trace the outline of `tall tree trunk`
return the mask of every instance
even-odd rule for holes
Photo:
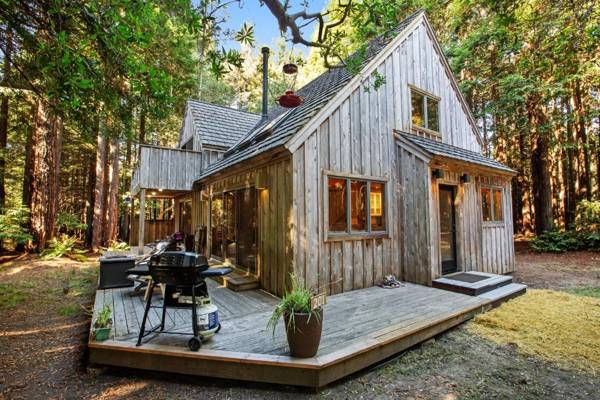
[[[568,229],[571,228],[575,220],[576,208],[577,201],[576,182],[577,178],[576,169],[576,144],[574,138],[573,125],[570,118],[571,116],[571,105],[568,99],[565,103],[567,117],[568,115],[566,126],[566,149],[567,163],[565,197],[565,224]]]
[[[8,94],[0,94],[0,210],[6,206],[6,191],[5,187],[6,165],[6,156],[5,152],[7,147],[9,110],[9,99]],[[11,63],[8,61],[11,57],[13,44],[11,27],[6,27],[5,42],[3,65],[3,81],[6,87],[9,84],[11,71]]]
[[[85,243],[88,247],[92,245],[93,230],[94,216],[95,196],[96,174],[96,162],[95,158],[90,158],[88,161],[88,177],[86,199],[86,209],[85,222],[87,226],[85,234]],[[96,137],[99,134],[95,131]]]
[[[110,154],[109,183],[107,210],[107,221],[106,242],[107,244],[117,239],[118,227],[118,214],[119,206],[118,208],[119,188],[119,144],[117,139],[112,139],[110,145]]]
[[[104,233],[105,206],[107,194],[105,188],[105,173],[107,161],[107,146],[108,142],[104,135],[98,131],[97,142],[97,147],[95,171],[96,180],[95,178],[93,223],[92,244],[92,248],[94,252],[98,251],[102,244]]]
[[[32,134],[32,168],[31,172],[32,178],[31,207],[31,228],[38,250],[43,249],[46,245],[47,241],[54,236],[59,194],[60,160],[62,145],[62,136],[63,126],[62,119],[54,114],[41,99],[37,104],[36,111],[35,128]]]
[[[139,144],[144,144],[145,142],[146,128],[146,113],[145,108],[142,108],[140,113],[139,132],[139,139],[138,137]]]
[[[534,103],[528,105],[529,126],[531,127],[533,135],[532,140],[531,163],[531,169],[533,196],[535,212],[535,231],[538,235],[546,231],[551,231],[554,227],[552,201],[551,173],[549,157],[550,147],[548,134],[542,128],[545,122],[545,118],[540,110],[538,109],[539,105]]]
[[[583,104],[581,90],[579,81],[576,81],[574,86],[573,103],[576,120],[575,126],[578,140],[580,141],[580,147],[583,157],[583,168],[580,175],[580,194],[579,198],[582,199],[591,200],[592,189],[591,172],[591,163],[588,138],[587,136],[585,120],[585,108]]]

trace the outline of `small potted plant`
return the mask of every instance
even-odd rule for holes
[[[292,290],[285,293],[280,302],[276,307],[268,323],[268,327],[272,327],[274,335],[276,325],[283,315],[285,324],[286,332],[291,355],[295,357],[299,357],[303,358],[312,357],[317,353],[321,337],[322,327],[323,310],[321,306],[314,308],[312,306],[312,297],[311,292],[307,289],[302,281],[292,277]]]
[[[103,341],[108,339],[112,326],[111,310],[108,305],[104,305],[101,311],[97,315],[93,325],[93,332],[95,340],[99,341]]]

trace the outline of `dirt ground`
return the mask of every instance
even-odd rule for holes
[[[537,399],[600,399],[600,378],[562,368],[539,359],[520,355],[513,346],[499,346],[466,331],[464,325],[381,364],[351,376],[322,390],[317,394],[291,387],[267,385],[119,369],[88,368],[85,351],[90,318],[83,308],[91,306],[97,270],[94,263],[79,263],[68,260],[42,262],[35,258],[28,257],[0,263],[0,399],[44,399],[48,398],[81,399],[194,399],[290,399],[294,398],[337,399]],[[517,257],[519,269],[515,279],[538,288],[565,289],[600,286],[600,253],[575,253],[563,255],[534,254],[520,251]]]

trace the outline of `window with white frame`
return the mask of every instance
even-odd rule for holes
[[[484,222],[503,222],[503,203],[502,188],[482,187],[481,190],[482,217]]]
[[[440,130],[439,125],[439,99],[422,91],[412,88],[411,89],[411,95],[412,125],[416,128],[422,128],[439,133]]]
[[[386,211],[385,182],[371,179],[365,179],[350,177],[327,176],[327,201],[328,233],[333,235],[354,234],[386,233]]]

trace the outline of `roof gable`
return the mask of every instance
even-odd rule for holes
[[[261,153],[284,145],[320,112],[324,109],[327,104],[354,79],[361,79],[361,74],[354,75],[345,68],[334,68],[325,72],[297,91],[298,94],[304,98],[304,105],[291,109],[286,109],[277,105],[270,111],[268,120],[260,123],[243,137],[226,153],[224,158],[206,169],[200,178],[201,179],[239,162],[250,158]],[[368,67],[380,52],[386,48],[398,35],[414,23],[423,12],[418,11],[402,21],[392,34],[378,37],[371,41],[366,52],[366,58],[362,66],[362,70]]]
[[[234,145],[237,141],[253,128],[260,119],[260,115],[254,113],[190,99],[187,103],[186,110],[186,118],[189,114],[194,127],[195,137],[199,139],[202,145],[206,145],[225,148],[229,148]]]

